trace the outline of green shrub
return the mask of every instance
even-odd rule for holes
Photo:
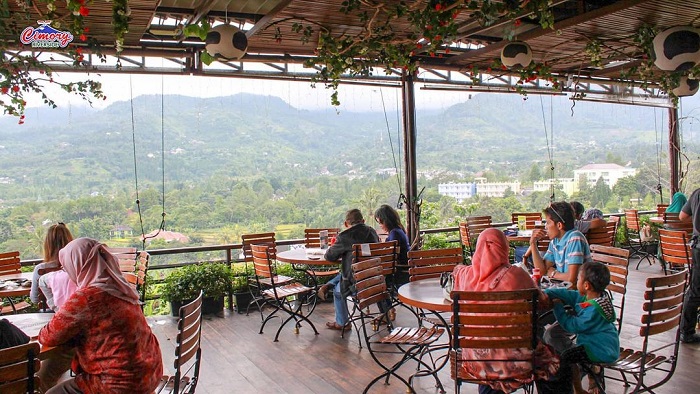
[[[168,301],[184,301],[196,298],[200,290],[204,290],[204,296],[217,298],[222,296],[231,291],[232,283],[232,275],[231,270],[226,264],[218,263],[203,263],[189,265],[178,269],[169,274],[164,283],[161,290],[162,298]]]

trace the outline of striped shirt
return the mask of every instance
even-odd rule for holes
[[[578,230],[573,229],[568,231],[559,239],[555,239],[550,242],[548,249],[542,259],[554,262],[556,270],[562,273],[568,272],[568,265],[580,265],[586,262],[592,261],[589,245],[584,235]]]

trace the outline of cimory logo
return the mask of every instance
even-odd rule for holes
[[[38,20],[39,27],[35,28],[31,26],[25,28],[20,35],[20,40],[23,44],[27,45],[31,44],[32,48],[65,48],[69,43],[73,41],[73,36],[70,32],[57,30],[50,26],[51,20]]]

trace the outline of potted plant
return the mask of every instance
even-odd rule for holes
[[[243,311],[248,305],[253,298],[252,294],[249,288],[251,274],[253,269],[244,263],[236,263],[232,269],[232,290],[233,302],[238,313],[243,313]]]
[[[219,263],[202,263],[185,266],[170,273],[166,279],[162,288],[162,297],[171,303],[173,317],[177,316],[177,312],[181,306],[195,299],[201,289],[204,293],[202,310],[203,314],[217,314],[223,312],[224,302],[224,295],[228,294],[231,290],[232,281],[231,270],[228,265]]]

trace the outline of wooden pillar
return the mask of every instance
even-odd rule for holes
[[[681,166],[680,141],[678,119],[678,107],[669,108],[669,154],[670,176],[670,188],[671,196],[680,190],[681,175],[680,170]]]
[[[406,207],[407,211],[406,220],[406,228],[410,245],[414,245],[419,235],[419,211],[417,191],[416,150],[416,134],[415,101],[414,74],[404,70],[402,77],[402,95],[404,150],[404,165],[406,173],[405,178]]]

